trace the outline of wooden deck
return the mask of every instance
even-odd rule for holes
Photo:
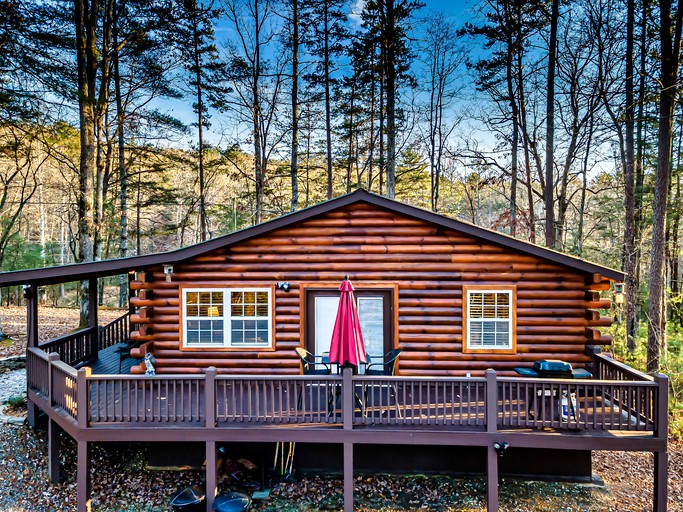
[[[86,510],[89,497],[90,443],[113,441],[192,441],[205,443],[207,460],[215,459],[217,442],[284,442],[343,444],[345,490],[353,488],[353,445],[362,444],[449,446],[478,446],[486,449],[487,498],[491,511],[497,508],[498,449],[502,444],[522,448],[577,450],[625,450],[654,452],[655,510],[665,510],[666,492],[668,379],[663,375],[647,376],[602,354],[592,354],[596,379],[578,380],[516,378],[500,376],[490,369],[483,377],[368,377],[345,370],[343,375],[310,376],[252,375],[225,375],[210,367],[205,374],[146,376],[118,374],[119,359],[116,342],[100,348],[96,361],[77,370],[59,356],[80,362],[96,345],[87,337],[95,331],[88,330],[27,350],[27,374],[29,402],[46,412],[49,418],[49,474],[54,481],[59,479],[59,432],[65,431],[78,442],[78,510]],[[575,414],[562,414],[563,398],[575,397]],[[212,489],[216,481],[215,467],[207,463],[207,486]],[[123,373],[135,362],[129,358],[122,367]]]
[[[117,343],[99,351],[97,355],[97,359],[86,366],[90,367],[92,374],[103,375],[130,374],[131,368],[139,363],[139,360],[131,357],[125,357],[120,360],[120,352],[121,348],[125,347],[126,343]],[[119,366],[119,361],[121,365]]]

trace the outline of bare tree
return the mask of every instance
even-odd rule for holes
[[[681,44],[681,24],[683,20],[683,4],[676,2],[675,18],[672,18],[672,0],[660,0],[660,42],[661,70],[659,102],[659,120],[657,142],[657,166],[653,210],[652,247],[650,274],[650,296],[647,355],[647,371],[658,371],[660,367],[660,356],[665,340],[666,318],[664,304],[665,282],[665,230],[667,214],[667,201],[670,175],[674,112],[676,100]]]
[[[429,101],[427,114],[428,118],[427,150],[429,161],[431,185],[431,209],[436,212],[439,208],[440,186],[442,179],[442,161],[446,144],[450,135],[456,126],[455,120],[447,118],[453,114],[452,109],[457,92],[463,85],[457,84],[458,72],[465,60],[464,55],[458,45],[455,27],[438,15],[431,19],[425,31],[422,53],[425,68],[428,73],[428,87]]]
[[[271,0],[224,0],[223,5],[228,20],[236,33],[236,37],[228,48],[228,69],[225,78],[230,84],[231,93],[226,102],[226,107],[238,115],[238,123],[249,123],[254,155],[254,167],[253,180],[255,187],[254,223],[260,223],[263,219],[263,206],[268,164],[272,155],[282,140],[285,132],[275,134],[276,118],[280,108],[281,92],[284,82],[286,61],[280,51],[280,58],[273,62],[268,61],[265,57],[267,47],[272,47],[282,29],[277,23]]]

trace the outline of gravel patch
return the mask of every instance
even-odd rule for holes
[[[2,403],[10,397],[26,393],[26,369],[21,369],[3,373],[0,377],[2,383],[0,386],[0,403]]]

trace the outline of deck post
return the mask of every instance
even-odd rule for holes
[[[353,463],[353,443],[349,442],[345,442],[343,450],[344,464],[344,512],[353,512],[354,508],[354,486]]]
[[[216,441],[207,441],[206,444],[205,455],[206,453],[205,462],[206,501],[206,512],[212,512],[214,500],[217,493],[217,464]]]
[[[486,479],[487,499],[487,512],[497,512],[499,499],[498,466],[497,454],[492,444],[487,447]],[[488,433],[494,433],[497,431],[498,407],[497,386],[496,373],[492,368],[485,371],[486,383],[486,401],[485,405],[486,425],[486,429]]]
[[[486,381],[486,402],[485,406],[486,424],[486,428],[488,433],[495,433],[497,429],[498,408],[496,372],[491,369],[487,369],[485,373]]]
[[[58,353],[52,352],[48,354],[48,376],[47,374],[48,382],[48,403],[50,407],[54,407],[53,394],[53,363],[59,359]]]
[[[77,441],[77,512],[91,512],[91,487],[90,470],[91,466],[90,455],[90,444],[86,441]]]
[[[77,370],[77,421],[79,429],[85,429],[88,425],[88,417],[89,407],[87,379],[91,374],[91,370],[88,366]]]
[[[487,512],[498,512],[499,501],[498,466],[498,456],[492,444],[487,447],[487,474],[486,478],[487,500]]]
[[[89,280],[88,290],[89,294],[89,306],[88,313],[90,332],[91,330],[90,339],[90,355],[96,359],[99,349],[99,339],[98,316],[98,278],[93,278]]]
[[[216,411],[215,388],[215,380],[217,372],[215,367],[211,366],[206,370],[204,386],[205,386],[205,428],[214,428],[216,423]]]
[[[354,385],[352,375],[352,368],[347,366],[342,368],[343,379],[342,386],[342,404],[343,426],[344,429],[353,429],[354,404]]]
[[[23,289],[27,310],[27,348],[37,347],[38,343],[38,301],[36,296],[37,287],[34,285],[29,285]],[[27,388],[26,392],[27,400],[27,422],[31,428],[35,428],[38,412],[36,404],[31,401],[29,397],[28,382],[27,378]],[[29,361],[28,356],[26,361]]]
[[[59,452],[61,428],[54,419],[48,419],[48,475],[49,481],[56,484],[60,484],[60,450]]]
[[[354,405],[354,394],[353,371],[351,367],[346,366],[342,368],[343,381],[342,384],[342,403],[343,429],[353,429]],[[343,445],[344,501],[344,512],[353,512],[354,508],[354,491],[353,487],[354,483],[353,468],[353,442],[345,442]]]
[[[667,510],[668,486],[668,376],[658,373],[653,376],[658,386],[657,405],[657,418],[655,436],[663,441],[664,445],[664,450],[654,452],[653,512],[664,512]]]

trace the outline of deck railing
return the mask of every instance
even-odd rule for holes
[[[592,356],[594,365],[594,377],[599,380],[624,381],[638,381],[653,382],[653,377],[648,375],[614,359],[608,355],[598,351],[589,354]]]
[[[42,350],[31,347],[27,349],[27,380],[29,389],[33,389],[34,391],[47,397],[49,393],[48,383],[49,379],[49,362],[48,353]]]
[[[98,341],[99,345],[99,351],[119,343],[127,343],[130,339],[130,312],[126,312],[125,314],[106,325],[99,327],[99,337]]]
[[[119,343],[127,343],[130,338],[130,313],[128,312],[104,326],[84,328],[60,337],[39,344],[37,348],[49,353],[57,353],[62,361],[72,366],[77,366],[85,362],[96,359],[98,351]]]
[[[124,423],[170,424],[178,425],[187,424],[203,424],[205,417],[205,403],[203,399],[205,375],[187,376],[156,376],[152,377],[125,375],[108,376],[100,375],[87,376],[87,384],[89,405],[88,410],[88,421],[90,425]]]
[[[658,386],[653,382],[576,380],[548,379],[530,381],[522,379],[501,377],[497,379],[499,400],[501,404],[498,415],[500,427],[507,428],[513,427],[598,430],[639,431],[655,431],[657,423]]]
[[[77,373],[74,369],[62,361],[55,360],[50,362],[50,393],[49,393],[51,404],[61,409],[74,419],[78,417]]]
[[[353,419],[355,424],[406,425],[484,429],[486,425],[485,412],[486,378],[444,378],[436,379],[425,377],[371,377],[359,376],[354,378],[354,399],[358,398],[358,402],[363,404],[363,413]]]
[[[49,353],[57,353],[62,361],[72,367],[96,357],[97,351],[93,343],[93,335],[97,332],[97,328],[88,327],[51,340],[38,345],[38,348]]]
[[[335,412],[339,404],[342,382],[341,376],[332,376],[323,378],[311,376],[273,376],[265,377],[243,376],[216,376],[215,380],[216,426],[226,426],[238,424],[297,424],[308,423],[327,424],[340,422],[340,416]]]
[[[668,381],[664,375],[645,380],[574,380],[501,377],[488,370],[485,377],[460,378],[336,376],[238,376],[218,375],[213,367],[204,375],[164,375],[151,377],[126,375],[90,375],[87,369],[76,370],[58,359],[59,355],[32,348],[28,352],[28,387],[46,405],[72,417],[83,428],[123,424],[141,427],[188,426],[211,428],[288,425],[334,426],[348,428],[364,428],[370,425],[400,428],[430,428],[453,431],[495,431],[521,428],[602,431],[647,431],[666,436]]]

